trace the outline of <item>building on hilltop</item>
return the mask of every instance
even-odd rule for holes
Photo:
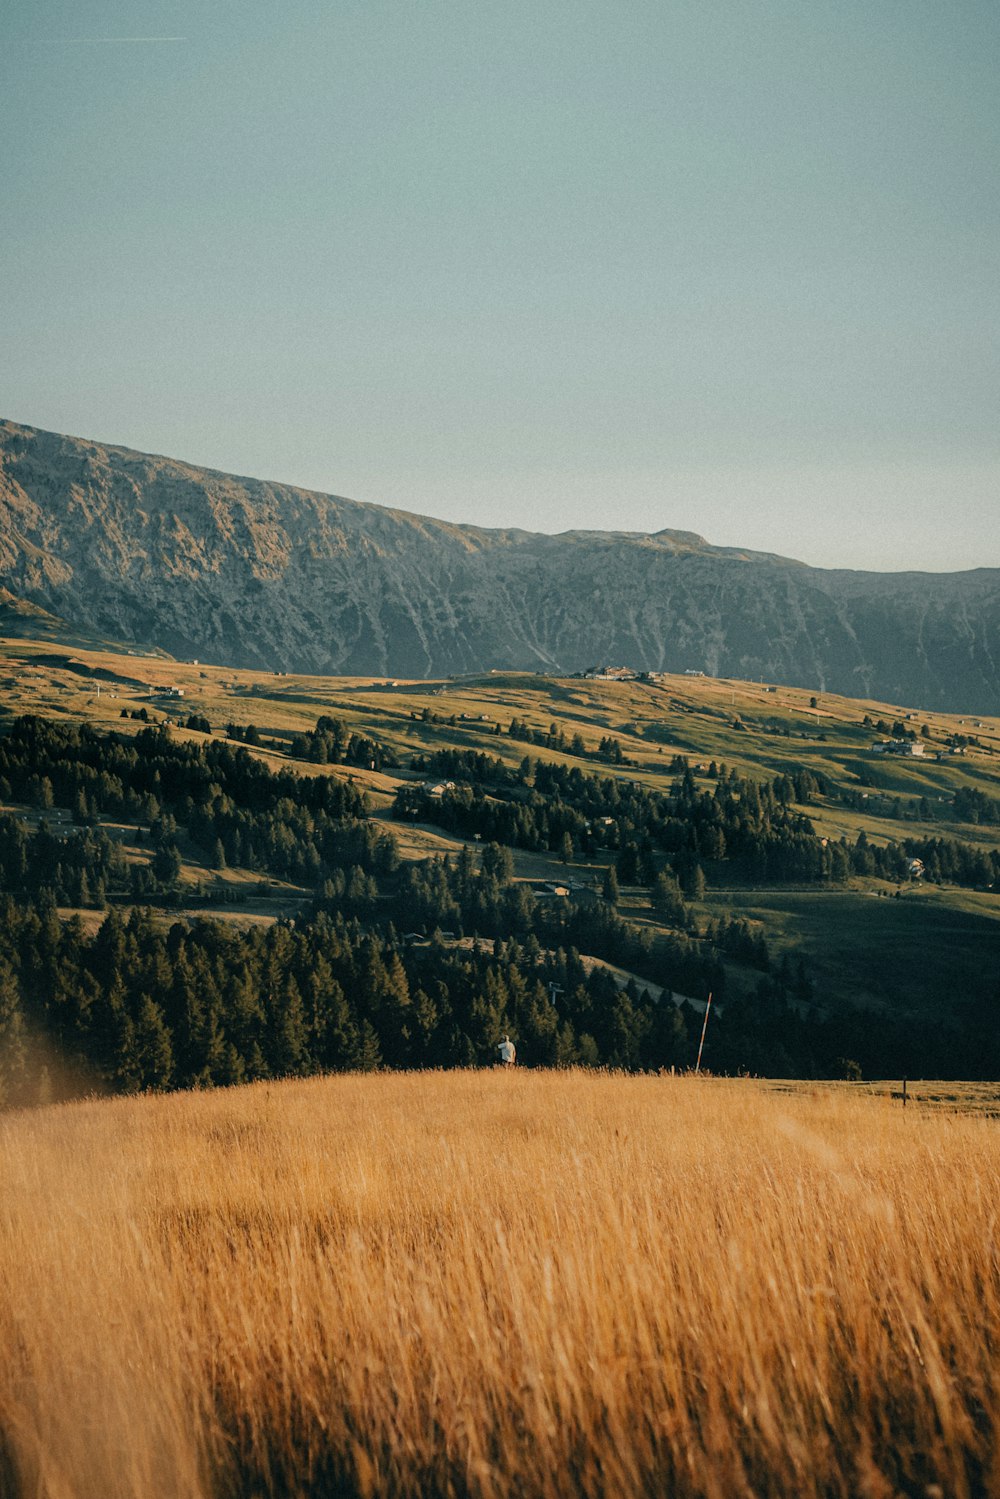
[[[623,666],[603,666],[589,669],[583,673],[584,679],[607,681],[631,681],[637,679],[638,673],[633,669]]]

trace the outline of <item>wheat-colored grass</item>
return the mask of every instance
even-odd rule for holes
[[[997,1127],[990,1119],[932,1116],[844,1092],[777,1094],[754,1082],[490,1072],[324,1079],[203,1094],[77,1104],[7,1118],[0,1126],[0,1340],[0,1492],[45,1499],[324,1494],[835,1496],[1000,1494],[997,1369],[1000,1303],[996,1234],[1000,1179]]]

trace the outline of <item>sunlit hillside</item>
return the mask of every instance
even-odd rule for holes
[[[698,1496],[984,1495],[1000,1488],[1000,1403],[993,1350],[1000,1335],[1000,1289],[994,1232],[1000,1173],[994,1121],[928,1113],[850,1090],[776,1093],[750,1082],[583,1074],[463,1072],[323,1080],[68,1106],[6,1118],[1,1122],[0,1279],[2,1494],[37,1499],[148,1499],[148,1495],[526,1495],[680,1494]]]
[[[126,733],[170,719],[174,738],[200,746],[254,726],[253,754],[271,767],[315,775],[318,767],[299,758],[301,740],[324,714],[383,745],[392,765],[324,764],[319,769],[366,792],[371,817],[393,836],[404,862],[459,853],[465,839],[439,819],[395,821],[392,802],[399,788],[422,778],[413,761],[442,751],[488,755],[514,771],[528,754],[536,764],[567,764],[583,773],[659,792],[672,786],[680,759],[690,767],[699,790],[710,788],[717,766],[762,782],[808,774],[819,787],[802,807],[818,837],[853,844],[863,834],[874,846],[947,837],[988,856],[998,843],[998,828],[975,808],[1000,803],[1000,720],[921,712],[919,705],[875,703],[761,683],[665,675],[656,680],[619,682],[501,673],[433,681],[292,676],[165,660],[113,647],[90,650],[48,639],[0,641],[0,683],[4,720],[25,712]],[[990,953],[996,952],[998,897],[987,881],[957,886],[945,879],[888,880],[875,875],[820,888],[734,876],[730,867],[705,861],[706,891],[694,908],[701,923],[744,919],[769,942],[773,959],[807,963],[820,1005],[874,1005],[898,1012],[933,1013],[987,1000]],[[312,888],[269,871],[268,887],[235,860],[219,870],[182,836],[179,892],[227,922],[264,923],[295,915]],[[512,849],[516,878],[525,881],[566,878],[599,889],[614,851],[589,855],[577,847],[568,863],[557,849]],[[658,940],[660,929],[647,892],[622,881],[619,911]],[[104,819],[132,868],[150,857],[121,819]],[[900,727],[916,738],[921,755],[891,756],[871,751]],[[728,956],[730,993],[752,991],[759,979]],[[210,726],[211,736],[185,726],[192,718]],[[100,917],[84,909],[80,917],[92,928]]]

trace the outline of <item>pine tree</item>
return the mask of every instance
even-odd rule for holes
[[[571,1067],[579,1061],[579,1055],[573,1025],[566,1019],[559,1028],[556,1036],[554,1062],[557,1067]]]
[[[141,999],[135,1025],[135,1037],[139,1060],[141,1085],[145,1089],[162,1091],[170,1087],[173,1076],[173,1054],[170,1037],[159,1006],[147,995]]]
[[[290,973],[285,980],[271,1016],[272,1034],[270,1058],[275,1076],[300,1074],[307,1069],[308,1056],[308,1037],[304,1010],[300,991],[294,978]]]
[[[199,1076],[199,1085],[211,1085],[224,1080],[226,1061],[226,1038],[224,1032],[221,1003],[216,995],[212,995],[206,1006],[202,1053],[202,1066]]]
[[[218,1080],[221,1084],[228,1086],[236,1085],[246,1081],[246,1067],[240,1054],[232,1042],[227,1042],[224,1048],[224,1052],[221,1073]]]
[[[24,1020],[16,978],[8,963],[0,958],[0,1106],[16,1105],[26,1100],[28,1083],[28,1051]]]
[[[167,886],[175,884],[179,877],[181,866],[181,859],[178,847],[173,841],[168,841],[161,844],[157,850],[152,862],[152,871],[158,881]]]
[[[187,964],[183,963],[176,969],[169,1002],[169,1013],[172,1020],[178,1078],[180,1085],[191,1083],[203,1065],[203,1041],[206,1018],[205,1008]]]
[[[131,1093],[139,1091],[142,1085],[142,1066],[135,1024],[126,1009],[120,1008],[115,1011],[113,1041],[114,1047],[112,1079],[119,1092]]]
[[[514,872],[514,865],[513,856],[510,849],[495,842],[490,842],[484,850],[482,858],[482,869],[484,874],[496,880],[498,884],[505,885],[512,880]]]
[[[419,1061],[426,1063],[432,1059],[433,1043],[439,1019],[438,1011],[433,999],[422,988],[418,988],[413,997],[413,1007],[415,1027],[415,1042]]]
[[[321,1066],[338,1070],[348,1069],[355,1064],[359,1047],[358,1029],[343,989],[337,981],[333,980],[323,998],[322,1007],[317,1012],[312,1052]]]
[[[239,1053],[245,1060],[249,1059],[253,1045],[259,1044],[265,1028],[265,1016],[257,989],[245,967],[237,972],[227,989],[226,1010],[229,1031]]]
[[[354,1068],[359,1071],[368,1072],[379,1070],[382,1065],[382,1055],[377,1035],[369,1020],[363,1019],[359,1028],[357,1051],[354,1060]]]
[[[651,901],[652,908],[663,921],[671,925],[684,926],[686,919],[686,909],[681,895],[679,883],[673,873],[663,870],[656,878],[653,885]]]
[[[100,979],[109,980],[115,974],[120,974],[124,956],[124,927],[121,917],[113,904],[102,923],[91,948],[90,964],[94,974]]]

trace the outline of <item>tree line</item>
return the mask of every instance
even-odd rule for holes
[[[601,848],[613,850],[619,883],[652,885],[665,863],[683,881],[696,866],[720,879],[764,883],[841,883],[857,875],[873,875],[899,882],[910,879],[912,859],[921,860],[927,879],[983,888],[1000,879],[1000,850],[986,850],[951,837],[917,837],[875,845],[862,830],[855,840],[821,838],[801,808],[830,790],[824,778],[805,769],[761,782],[715,765],[714,785],[702,787],[684,761],[668,792],[618,778],[587,773],[577,766],[525,758],[516,774],[490,757],[463,752],[444,752],[423,759],[419,767],[463,778],[440,794],[425,784],[406,784],[397,791],[394,811],[397,818],[431,821],[459,834],[535,851],[547,850],[569,860],[579,855],[591,857]]]
[[[739,918],[699,925],[691,913],[703,824],[746,817],[759,831],[797,827],[788,803],[810,786],[755,785],[720,768],[708,792],[680,765],[671,791],[662,793],[527,760],[514,772],[485,757],[474,765],[500,797],[489,802],[531,818],[524,831],[538,838],[586,824],[621,859],[653,857],[649,903],[674,929],[655,933],[622,917],[611,898],[580,891],[564,898],[514,879],[510,847],[497,839],[447,858],[401,865],[393,840],[369,821],[364,796],[342,779],[274,770],[233,742],[180,743],[162,728],[144,728],[132,738],[25,716],[0,741],[0,797],[32,803],[43,816],[36,828],[13,816],[0,817],[0,1094],[9,1105],[91,1090],[127,1091],[220,1084],[330,1070],[486,1064],[504,1030],[517,1037],[521,1059],[528,1064],[654,1068],[691,1064],[702,1019],[696,1008],[660,997],[660,989],[716,1004],[705,1061],[711,1068],[806,1076],[831,1076],[855,1058],[867,1071],[898,1072],[933,1045],[943,1068],[974,1077],[992,1066],[992,1053],[962,1027],[822,1016],[805,966],[773,959],[758,928]],[[138,901],[135,869],[147,870],[158,905],[169,904],[184,840],[210,857],[269,873],[297,870],[314,895],[297,921],[238,931],[216,920],[176,921]],[[129,864],[101,818],[133,822],[150,859]],[[101,928],[91,936],[78,918],[59,920],[57,906],[107,905]],[[730,962],[747,971],[739,992],[727,993]],[[467,784],[453,806],[469,809],[480,792]],[[73,809],[74,827],[55,821],[55,807]],[[606,964],[636,975],[623,988]]]

